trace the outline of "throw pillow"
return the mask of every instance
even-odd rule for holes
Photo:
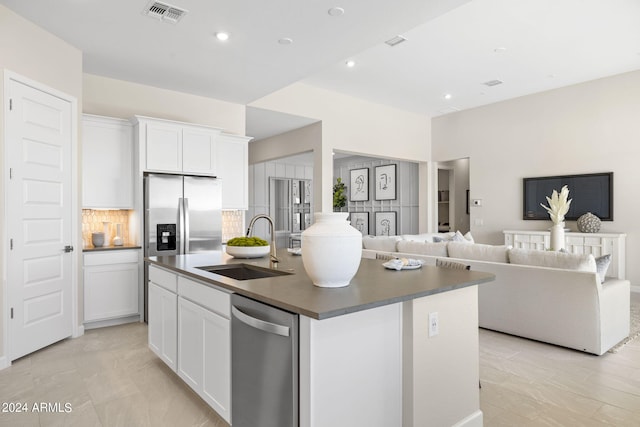
[[[451,241],[453,242],[472,243],[474,242],[472,241],[471,241],[464,237],[460,231],[456,231],[454,235],[452,236]]]
[[[605,278],[607,270],[611,262],[611,254],[608,254],[595,258],[597,272],[601,282],[602,284],[605,280]]]
[[[444,242],[445,240],[444,238],[436,236],[432,236],[434,237],[432,239],[434,243]]]
[[[471,243],[475,243],[474,239],[470,232],[470,231],[466,233],[465,233],[463,237]]]

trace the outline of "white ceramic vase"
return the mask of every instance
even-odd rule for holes
[[[564,227],[565,225],[563,221],[562,223],[553,225],[550,230],[550,249],[554,251],[558,251],[565,248],[565,234]]]
[[[340,287],[347,286],[358,270],[362,254],[362,234],[347,222],[348,213],[333,212],[331,213],[315,213],[315,221],[313,225],[301,233],[301,248],[303,265],[314,285],[321,287]]]

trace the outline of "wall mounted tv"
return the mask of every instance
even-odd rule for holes
[[[545,177],[523,178],[523,220],[549,220],[549,214],[540,204],[548,205],[546,196],[550,197],[554,189],[559,192],[564,185],[568,186],[571,203],[570,209],[565,217],[566,220],[576,220],[585,213],[590,212],[605,221],[613,221],[613,172]]]

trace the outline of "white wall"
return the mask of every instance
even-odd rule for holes
[[[375,235],[375,212],[390,211],[396,212],[396,219],[397,235],[406,234],[417,234],[419,227],[418,184],[419,168],[416,162],[395,161],[357,156],[353,156],[334,160],[334,182],[340,177],[347,187],[347,204],[341,211],[346,212],[369,212],[369,235]],[[375,201],[375,166],[396,164],[397,183],[396,190],[397,200]],[[369,168],[369,201],[354,201],[350,200],[350,169]]]
[[[79,113],[82,109],[82,53],[77,49],[26,20],[0,4],[0,79],[4,80],[4,71],[8,70],[77,98]],[[5,355],[6,350],[3,346],[4,301],[0,301],[0,360]],[[6,242],[5,220],[5,210],[0,209],[0,241]],[[4,189],[5,163],[0,161],[0,188],[3,205],[5,198]],[[0,300],[7,285],[6,271],[1,271],[2,281],[2,287],[0,291]],[[4,127],[0,134],[0,151],[4,159]],[[3,261],[0,266],[4,266],[5,258],[4,249],[6,245],[2,244],[0,248],[0,257]],[[0,123],[4,123],[4,108],[0,108]],[[3,85],[0,83],[0,99],[4,99]],[[81,254],[78,250],[73,255],[78,263]],[[74,194],[82,194],[79,182]],[[77,227],[77,236],[81,235],[80,223]],[[81,308],[82,294],[77,296]],[[81,239],[73,246],[81,247]],[[78,270],[76,280],[80,281],[80,270]]]
[[[314,150],[314,190],[318,210],[332,212],[333,159],[332,154],[334,149],[355,154],[370,155],[376,157],[422,162],[427,162],[430,158],[430,121],[428,117],[373,103],[338,93],[302,84],[296,83],[250,104],[250,106],[322,120],[322,145]],[[426,175],[419,178],[426,181]],[[420,187],[426,192],[426,185]]]
[[[640,285],[640,264],[632,262],[640,256],[640,222],[638,216],[640,201],[638,194],[640,147],[640,71],[636,71],[515,99],[435,118],[432,122],[433,160],[446,160],[465,157],[470,157],[471,199],[482,199],[482,207],[471,207],[471,232],[481,242],[498,244],[503,242],[502,229],[547,229],[552,223],[544,221],[522,221],[522,178],[527,177],[614,171],[614,222],[602,222],[601,232],[627,232],[627,276],[634,285]],[[575,230],[575,222],[568,222],[568,226]],[[478,225],[480,219],[484,225]]]
[[[134,83],[90,74],[83,74],[83,113],[94,114],[129,119],[135,115],[139,115],[206,125],[221,128],[230,133],[244,135],[245,131],[245,106],[243,105]]]

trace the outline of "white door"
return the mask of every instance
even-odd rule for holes
[[[11,79],[8,83],[7,97],[10,101],[10,108],[6,116],[5,144],[10,178],[7,182],[7,232],[10,244],[7,257],[9,317],[9,357],[13,360],[70,336],[72,332],[72,255],[65,251],[65,246],[72,245],[71,147],[72,143],[72,107],[70,102]]]

